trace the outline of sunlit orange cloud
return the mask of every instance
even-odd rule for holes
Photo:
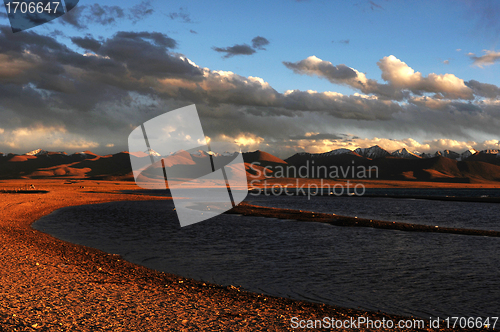
[[[245,147],[249,148],[261,145],[264,141],[264,138],[255,135],[250,133],[242,133],[235,137],[233,137],[222,135],[221,134],[220,139],[224,141],[228,141],[236,143],[237,145],[241,147]]]
[[[20,127],[10,130],[0,129],[0,137],[4,145],[13,149],[19,149],[32,150],[38,148],[64,150],[79,150],[99,147],[99,143],[86,139],[78,135],[69,133],[64,126],[49,126],[38,125],[31,127]]]

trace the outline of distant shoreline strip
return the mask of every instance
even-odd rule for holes
[[[500,231],[457,228],[435,226],[378,220],[334,215],[326,213],[320,213],[309,211],[286,209],[256,206],[246,203],[242,203],[225,213],[231,214],[240,214],[246,216],[258,216],[270,218],[286,219],[290,219],[299,221],[328,223],[335,226],[350,227],[366,227],[397,230],[403,231],[424,232],[446,233],[466,235],[496,237],[500,237]]]

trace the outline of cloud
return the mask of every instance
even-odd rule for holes
[[[471,89],[467,87],[464,81],[452,74],[446,74],[440,75],[432,73],[425,77],[419,72],[416,72],[404,62],[391,55],[380,60],[377,64],[382,72],[382,79],[390,84],[381,84],[372,79],[367,79],[366,75],[358,71],[343,64],[338,65],[334,65],[330,62],[319,59],[315,56],[311,56],[303,60],[294,63],[288,62],[283,62],[286,67],[299,74],[314,75],[325,78],[335,84],[344,84],[367,94],[374,94],[386,99],[401,100],[409,98],[409,92],[419,95],[426,93],[434,93],[439,94],[448,99],[473,99],[474,97]]]
[[[99,143],[89,140],[84,139],[78,135],[71,134],[62,126],[44,126],[39,124],[31,127],[19,127],[15,129],[1,132],[2,142],[0,146],[7,147],[11,149],[23,149],[26,151],[32,150],[41,147],[42,144],[44,149],[63,150],[67,149],[72,150],[79,150],[99,147]]]
[[[86,17],[89,22],[100,24],[105,26],[116,22],[116,19],[119,19],[125,17],[124,11],[121,7],[117,6],[112,6],[102,5],[102,6],[96,3],[89,6],[90,15]]]
[[[193,34],[199,34],[194,30],[190,29],[189,32]]]
[[[61,22],[64,24],[68,24],[80,30],[87,29],[88,25],[98,25],[107,26],[115,24],[118,21],[127,18],[135,23],[146,18],[155,12],[150,0],[144,0],[140,3],[130,8],[125,8],[118,6],[109,6],[96,3],[89,5],[79,5],[75,7],[70,11],[61,17]]]
[[[101,42],[98,41],[90,36],[85,36],[87,37],[72,37],[71,40],[74,44],[84,49],[89,50],[95,52],[97,52],[101,46]]]
[[[288,62],[284,61],[283,64],[288,68],[299,74],[316,75],[328,79],[330,82],[338,84],[358,77],[358,72],[355,70],[343,64],[335,66],[330,62],[324,61],[320,59],[315,56],[311,56],[296,63]]]
[[[213,47],[212,49],[217,52],[222,53],[227,53],[222,57],[227,58],[238,55],[250,55],[256,53],[256,52],[252,47],[247,44],[236,44],[236,45],[229,47],[219,48],[221,47]]]
[[[60,17],[60,21],[64,24],[68,24],[80,30],[85,29],[88,22],[87,23],[88,18],[84,15],[84,12],[88,10],[88,6],[84,5],[78,5],[70,11],[64,15]]]
[[[309,132],[302,135],[292,135],[291,134],[290,139],[295,140],[326,140],[324,139],[331,140],[338,140],[343,138],[343,136],[335,134],[324,133],[314,132]]]
[[[237,44],[233,46],[221,48],[222,47],[212,47],[213,50],[220,53],[225,53],[224,58],[228,58],[239,55],[251,55],[257,52],[257,50],[266,50],[263,46],[269,45],[269,41],[265,37],[258,36],[252,39],[252,46],[245,44]]]
[[[476,95],[492,99],[500,97],[500,88],[495,85],[492,84],[482,83],[475,80],[471,80],[467,82],[466,81],[466,85],[473,90]]]
[[[225,137],[240,144],[244,149],[260,148],[286,158],[294,151],[325,151],[336,146],[353,147],[367,137],[390,137],[399,142],[409,137],[423,145],[427,137],[438,137],[460,142],[481,142],[497,138],[500,124],[499,87],[475,81],[464,82],[452,75],[424,76],[397,59],[384,60],[383,73],[387,78],[386,85],[367,78],[365,74],[344,65],[335,65],[314,57],[287,64],[289,68],[301,74],[320,76],[334,83],[350,86],[360,92],[348,95],[333,91],[289,90],[283,93],[277,91],[262,78],[201,67],[183,55],[176,53],[177,41],[162,33],[120,31],[108,38],[97,39],[89,35],[71,38],[74,43],[90,51],[84,54],[69,48],[52,37],[29,31],[13,36],[8,26],[0,27],[0,123],[5,135],[31,131],[38,140],[27,140],[23,146],[21,138],[0,140],[0,149],[23,152],[37,148],[50,137],[50,130],[58,134],[51,139],[64,149],[96,146],[97,152],[110,153],[106,145],[113,141],[117,150],[126,150],[128,133],[139,124],[169,110],[195,103],[202,118],[205,134],[215,139]],[[452,94],[459,94],[469,90],[477,99],[452,98]],[[406,145],[418,148],[418,144],[407,141]],[[5,142],[14,142],[10,148]]]
[[[135,23],[154,13],[154,8],[152,5],[151,0],[143,0],[142,2],[136,5],[129,9],[129,13],[128,16],[130,20],[134,23]]]
[[[265,38],[260,36],[258,36],[252,39],[252,46],[254,49],[265,50],[264,46],[269,45],[270,42]]]
[[[477,57],[474,53],[470,53],[466,54],[473,60],[473,65],[476,66],[483,68],[485,66],[493,65],[496,62],[500,60],[500,52],[496,52],[491,50],[484,50],[485,54],[481,56]]]
[[[449,60],[446,60],[442,61],[442,63],[448,65],[450,61]]]
[[[186,12],[185,8],[181,7],[180,8],[178,12],[172,12],[168,14],[168,17],[174,20],[178,19],[185,23],[190,23],[191,21],[191,19],[189,13]]]
[[[465,84],[463,80],[452,74],[444,74],[440,75],[432,73],[425,77],[419,72],[416,72],[404,62],[391,55],[382,59],[377,63],[382,72],[382,78],[393,86],[399,89],[407,89],[416,94],[421,94],[425,92],[438,93],[449,99],[473,99],[473,93]]]
[[[288,68],[299,74],[314,75],[324,78],[335,84],[340,84],[347,85],[362,92],[367,94],[374,93],[379,95],[380,97],[399,100],[403,99],[403,93],[397,90],[392,86],[378,83],[374,80],[366,78],[366,75],[354,69],[343,64],[338,65],[334,65],[330,62],[320,59],[315,56],[311,56],[303,60],[294,63],[284,61],[283,64]]]
[[[264,142],[264,138],[255,135],[255,134],[250,133],[246,132],[248,133],[240,133],[238,136],[234,137],[229,137],[225,135],[221,135],[221,140],[231,141],[242,147],[250,147],[257,146]]]

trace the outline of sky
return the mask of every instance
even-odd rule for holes
[[[193,104],[197,106],[206,136],[215,141],[235,142],[244,152],[260,149],[284,158],[299,152],[321,153],[335,149],[380,146],[391,152],[401,148],[421,152],[433,152],[446,149],[462,152],[468,149],[498,149],[500,120],[499,31],[500,2],[493,0],[474,1],[464,0],[404,1],[382,0],[339,1],[293,0],[271,1],[99,1],[81,0],[76,8],[51,22],[16,33],[12,32],[5,9],[0,10],[0,152],[24,153],[39,148],[70,153],[87,150],[104,155],[126,150],[128,135],[143,122],[171,110]]]

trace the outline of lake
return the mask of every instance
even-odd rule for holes
[[[297,299],[404,315],[415,315],[423,318],[457,316],[498,316],[500,305],[500,265],[498,261],[500,238],[495,238],[437,233],[424,233],[366,228],[339,227],[326,224],[230,215],[221,215],[206,221],[186,227],[180,228],[172,201],[143,201],[139,202],[120,202],[64,208],[42,218],[33,224],[34,228],[67,241],[122,255],[126,260],[158,270],[218,284],[242,286],[246,290]],[[387,220],[483,229],[499,229],[498,204],[364,197],[314,197],[309,201],[303,197],[275,196],[268,197],[248,195],[247,201],[256,204],[332,213]]]

